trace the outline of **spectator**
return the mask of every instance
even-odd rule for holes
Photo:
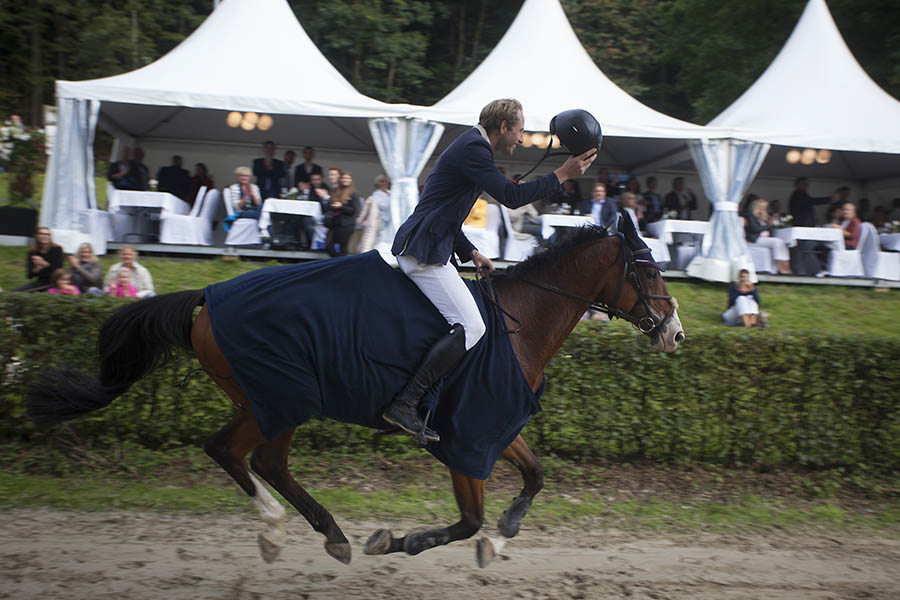
[[[789,201],[789,212],[793,218],[793,226],[798,227],[814,227],[815,223],[814,206],[821,205],[827,204],[832,201],[833,197],[827,197],[813,198],[807,193],[808,181],[807,177],[798,177],[794,183],[794,190],[791,195]]]
[[[52,241],[50,229],[45,227],[39,227],[35,234],[35,240],[28,253],[26,261],[26,273],[27,279],[36,279],[11,291],[45,291],[51,287],[51,278],[54,272],[62,267],[63,255],[62,248]]]
[[[290,188],[294,187],[293,176],[294,169],[293,165],[296,155],[293,150],[288,150],[284,153],[283,166],[283,174],[280,182],[280,186],[282,195],[287,192]]]
[[[861,221],[869,221],[870,206],[870,202],[868,198],[864,197],[859,200],[859,205],[858,209],[857,214]]]
[[[743,200],[739,201],[738,206],[738,214],[741,218],[745,226],[749,217],[752,213],[752,204],[760,198],[757,195],[752,193],[748,193]]]
[[[70,265],[70,272],[72,281],[81,293],[98,293],[102,296],[103,274],[101,264],[95,258],[92,247],[89,243],[83,243],[79,246],[77,256],[69,255],[65,255]]]
[[[884,206],[879,205],[874,208],[872,214],[870,222],[879,233],[887,233],[887,217],[886,219],[887,212]]]
[[[646,179],[647,191],[644,193],[643,198],[645,202],[644,209],[644,225],[658,221],[662,218],[663,210],[663,204],[662,199],[657,191],[657,181],[656,177],[651,176]]]
[[[638,203],[636,192],[626,191],[621,194],[621,205],[627,215],[632,221],[636,232],[640,229],[639,224],[642,220],[643,216],[642,209]]]
[[[691,212],[697,209],[697,200],[695,195],[690,189],[685,187],[684,181],[684,177],[677,177],[673,179],[672,190],[665,196],[664,211],[676,211],[679,219],[691,219]]]
[[[226,201],[232,202],[234,213],[225,219],[226,230],[230,230],[230,224],[234,221],[241,218],[248,218],[258,220],[261,215],[262,198],[260,189],[256,184],[250,183],[251,172],[248,167],[240,166],[235,169],[234,174],[237,181],[226,190]]]
[[[122,146],[119,152],[119,156],[118,160],[111,162],[108,169],[107,178],[116,189],[131,190],[139,189],[137,175],[134,170],[131,158],[131,149],[127,146]]]
[[[340,179],[342,172],[340,168],[336,166],[331,166],[328,170],[328,174],[326,184],[330,192],[335,192],[338,188],[340,184]]]
[[[363,253],[372,249],[378,237],[378,233],[381,227],[380,209],[377,198],[373,194],[367,198],[356,220],[357,226],[361,231],[356,248],[356,253]]]
[[[355,223],[355,216],[359,210],[359,198],[354,189],[351,172],[342,172],[338,180],[338,185],[323,208],[324,217],[323,222],[329,232],[326,242],[326,251],[333,257],[347,254],[349,239],[353,232]],[[334,250],[337,244],[341,250]]]
[[[215,188],[215,184],[213,178],[209,175],[207,167],[204,163],[196,163],[194,175],[190,179],[190,188],[188,200],[192,205],[195,200],[197,195],[201,187],[206,187],[208,191]]]
[[[56,269],[51,276],[51,286],[47,291],[48,293],[55,294],[78,295],[81,293],[78,287],[72,284],[72,278],[70,273],[63,269]]]
[[[509,209],[510,224],[513,230],[512,235],[519,239],[527,239],[528,235],[534,236],[537,240],[539,244],[543,244],[542,228],[540,214],[535,207],[536,202],[531,204],[527,204],[515,209]]]
[[[310,183],[312,173],[322,174],[322,167],[313,162],[315,155],[315,151],[312,147],[308,146],[303,149],[304,162],[297,166],[294,173],[295,186],[301,182]]]
[[[192,182],[189,172],[182,167],[182,157],[178,155],[173,155],[169,166],[162,167],[157,171],[158,191],[168,192],[191,204],[195,201],[196,191],[191,196]]]
[[[745,233],[746,241],[751,245],[763,247],[769,250],[776,262],[779,274],[791,274],[790,257],[786,244],[783,240],[772,235],[772,227],[768,221],[768,202],[762,198],[757,198],[750,204],[749,214],[746,218]]]
[[[584,201],[581,207],[581,213],[585,215],[591,215],[594,223],[599,226],[605,228],[609,231],[615,233],[617,229],[618,209],[616,200],[611,198],[606,198],[606,187],[603,183],[598,181],[593,185],[591,198]]]
[[[895,220],[900,219],[900,198],[894,198],[892,201],[892,206],[891,210],[887,213],[886,220]]]
[[[781,225],[782,217],[781,209],[780,204],[780,200],[774,199],[769,202],[769,206],[768,211],[769,215],[768,220],[769,225],[773,227],[777,227]]]
[[[728,286],[728,305],[726,310],[722,315],[722,320],[728,326],[760,327],[764,326],[760,320],[760,302],[758,293],[755,286],[750,280],[749,271],[745,269],[740,269],[737,283],[733,283]]]
[[[144,152],[142,148],[136,147],[133,153],[132,168],[136,181],[136,185],[135,189],[144,191],[149,189],[149,181],[150,179],[149,170],[143,162],[144,158]]]
[[[154,286],[151,275],[148,270],[137,262],[138,254],[135,248],[130,245],[125,245],[120,252],[120,262],[114,264],[107,272],[104,282],[104,286],[108,290],[111,283],[119,282],[119,272],[124,268],[128,269],[130,276],[130,283],[135,286],[137,297],[145,298],[155,296]]]
[[[857,248],[861,231],[861,220],[857,217],[856,210],[856,206],[851,202],[846,202],[842,208],[842,221],[838,224],[831,226],[841,228],[843,231],[846,249],[852,250]]]
[[[276,147],[273,141],[266,141],[263,145],[263,157],[254,159],[252,173],[256,177],[256,181],[259,191],[259,195],[262,200],[271,197],[279,197],[281,189],[281,182],[284,175],[284,165],[282,161],[274,158]]]
[[[838,202],[833,202],[829,204],[826,215],[825,225],[831,227],[840,227],[843,220],[843,204]]]
[[[122,266],[119,270],[114,281],[111,281],[107,287],[106,295],[110,297],[125,297],[134,298],[138,296],[138,291],[131,281],[131,270],[127,267]]]
[[[390,189],[391,183],[389,178],[385,174],[380,174],[374,179],[375,189],[372,194],[379,206],[379,213],[381,222],[378,239],[378,243],[391,244],[395,233],[392,221],[392,215],[390,205]]]
[[[579,182],[573,179],[569,179],[562,183],[560,191],[548,197],[534,203],[537,209],[540,214],[557,214],[563,212],[569,214],[575,210],[580,210],[584,203],[584,199],[581,195]]]

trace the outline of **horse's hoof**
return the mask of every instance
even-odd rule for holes
[[[393,539],[391,532],[385,529],[379,529],[370,536],[364,545],[363,550],[364,554],[369,555],[383,555],[388,553]]]
[[[279,555],[282,549],[282,544],[274,542],[268,534],[260,533],[258,537],[258,543],[260,550],[261,556],[266,563],[273,563]]]
[[[481,537],[476,544],[476,557],[479,568],[484,568],[492,562],[496,556],[493,544],[490,539],[486,537]]]
[[[503,536],[507,538],[513,538],[519,533],[521,521],[515,521],[509,518],[508,511],[506,511],[496,525]]]
[[[324,545],[325,549],[328,554],[344,564],[350,565],[351,557],[352,553],[351,546],[348,541],[334,542],[330,542],[326,541]]]

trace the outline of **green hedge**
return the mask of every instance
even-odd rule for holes
[[[892,339],[728,329],[687,332],[687,343],[672,356],[653,352],[640,334],[581,324],[547,369],[547,386],[542,402],[544,409],[525,430],[525,438],[541,453],[574,458],[704,462],[728,465],[827,467],[845,465],[891,470],[900,468],[900,345]],[[60,429],[36,430],[24,416],[23,395],[26,384],[46,365],[68,365],[95,372],[94,345],[99,324],[122,301],[103,298],[70,298],[45,295],[0,293],[0,395],[0,442],[25,439],[38,443],[50,440]],[[182,354],[171,366],[142,380],[109,408],[62,427],[95,444],[108,445],[125,440],[154,448],[196,444],[227,421],[231,410],[229,400],[199,371],[182,381],[197,362]],[[300,449],[341,448],[349,452],[409,446],[405,438],[375,436],[373,431],[317,419],[299,429],[296,444]]]

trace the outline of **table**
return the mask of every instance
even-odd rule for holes
[[[900,252],[900,233],[895,233],[891,234],[880,234],[879,239],[881,248],[886,251],[891,251]]]
[[[590,215],[545,214],[541,216],[541,233],[544,239],[549,239],[554,233],[554,228],[559,227],[581,227],[594,221]]]
[[[834,250],[845,250],[843,231],[839,228],[827,227],[789,227],[774,230],[774,235],[779,238],[785,241],[788,247],[796,247],[799,240],[818,241],[828,243]]]
[[[299,215],[312,216],[319,224],[322,216],[321,203],[317,201],[309,201],[286,199],[269,198],[264,201],[258,223],[260,231],[267,231],[271,221],[271,214],[274,213]]]
[[[647,233],[667,244],[674,244],[673,233],[681,233],[699,235],[708,235],[710,226],[709,221],[669,219],[665,219],[645,225]]]
[[[158,229],[153,226],[153,220],[158,221],[159,215],[163,210],[176,214],[185,215],[190,213],[191,207],[188,203],[169,193],[163,192],[123,190],[116,190],[109,198],[109,211],[112,223],[113,239],[125,241],[128,235],[135,235],[152,238],[158,237]]]

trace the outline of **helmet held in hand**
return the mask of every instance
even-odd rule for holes
[[[558,114],[550,121],[550,133],[556,135],[564,147],[573,155],[578,156],[595,147],[599,151],[602,141],[602,132],[600,124],[592,114],[582,109],[571,109]]]

